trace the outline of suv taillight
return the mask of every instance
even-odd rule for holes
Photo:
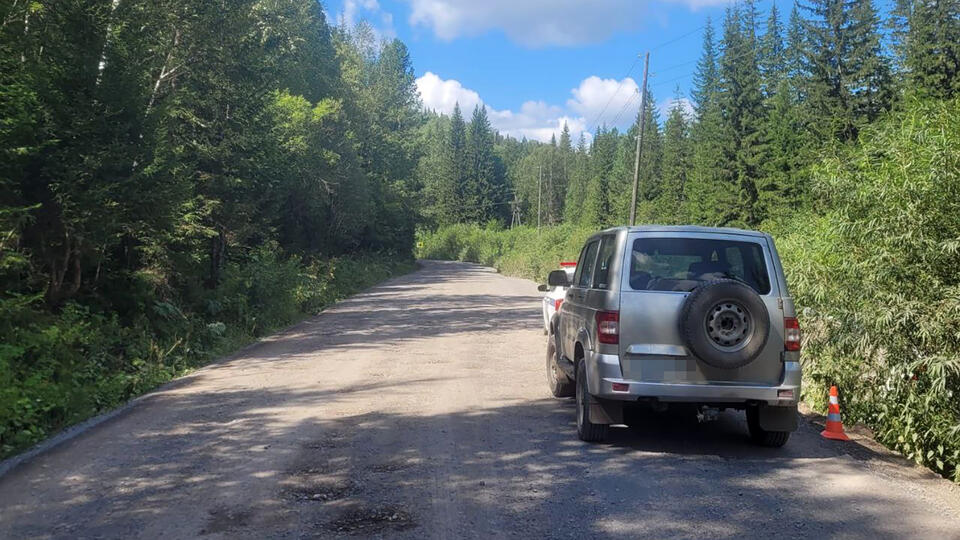
[[[564,300],[561,298],[559,299],[555,299],[555,311],[558,312],[559,312],[561,306]]]
[[[618,344],[619,340],[619,312],[613,312],[601,311],[596,314],[598,341],[605,344]]]
[[[801,351],[801,333],[799,323],[796,318],[784,318],[784,324],[785,328],[784,337],[785,351]]]

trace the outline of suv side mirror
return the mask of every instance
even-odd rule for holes
[[[570,283],[566,271],[562,270],[553,270],[548,276],[548,285],[556,287],[569,287]]]
[[[538,291],[542,292],[546,292],[548,291],[550,287],[547,285],[542,284],[538,286]]]

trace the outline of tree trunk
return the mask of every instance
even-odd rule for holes
[[[111,35],[113,28],[113,17],[120,3],[120,0],[112,0],[111,9],[101,50],[98,66],[98,73],[96,81],[96,86],[99,87],[101,83],[104,70],[106,66],[106,57],[110,43]]]
[[[211,238],[210,255],[210,272],[207,287],[213,289],[219,285],[221,277],[221,272],[225,258],[226,246],[226,238],[224,229],[218,226],[218,233],[215,237]]]
[[[82,238],[73,239],[68,233],[64,233],[64,239],[63,248],[61,254],[53,253],[48,254],[48,263],[50,267],[50,276],[45,297],[48,306],[52,308],[58,307],[66,300],[76,295],[82,286],[82,267],[80,259]],[[72,279],[67,283],[67,278],[72,270]]]

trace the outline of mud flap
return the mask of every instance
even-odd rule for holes
[[[622,403],[618,401],[599,400],[591,396],[591,401],[589,409],[589,421],[595,424],[623,424],[623,410]]]
[[[798,414],[796,406],[770,406],[762,404],[758,406],[758,418],[760,427],[767,431],[781,431],[792,432],[798,430]]]

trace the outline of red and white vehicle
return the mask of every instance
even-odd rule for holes
[[[560,308],[568,288],[566,287],[554,287],[547,285],[540,285],[538,289],[545,293],[542,303],[542,313],[544,325],[544,334],[549,334],[550,322]],[[571,283],[576,270],[577,262],[561,262],[560,266],[567,274]]]

